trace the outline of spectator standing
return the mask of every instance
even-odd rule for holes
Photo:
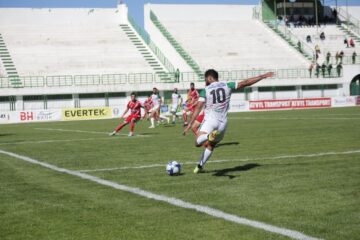
[[[355,51],[354,51],[352,55],[352,63],[355,64],[356,63],[356,59],[357,55]]]
[[[325,36],[324,32],[321,32],[320,37],[320,38],[322,41],[325,40]]]
[[[353,49],[355,47],[355,43],[353,39],[351,38],[350,37],[349,44]]]
[[[177,67],[175,74],[175,82],[179,82],[180,76],[180,72],[178,68]]]
[[[339,59],[341,64],[343,63],[343,59],[344,53],[342,50],[339,55]]]
[[[331,56],[331,54],[329,51],[326,56],[326,63],[329,64]]]
[[[311,43],[312,42],[311,37],[310,35],[307,35],[306,39],[307,43]]]
[[[343,64],[339,63],[336,68],[337,70],[338,77],[342,76],[341,75],[342,69],[342,65]]]
[[[312,77],[312,73],[314,66],[314,65],[315,64],[311,63],[308,70],[309,70],[309,74],[310,78]]]
[[[346,37],[345,36],[344,43],[344,45],[345,43],[348,49],[349,47],[349,43]]]
[[[332,64],[329,64],[327,67],[328,72],[328,76],[331,77],[331,73],[333,66],[332,68]]]
[[[340,58],[339,53],[340,52],[336,52],[335,58],[336,60],[336,64],[338,64],[339,58]]]
[[[319,77],[320,73],[320,65],[318,64],[316,64],[316,77]]]
[[[319,45],[317,44],[315,47],[315,52],[319,54],[321,53]]]
[[[321,67],[322,73],[323,78],[325,78],[326,66],[324,62]]]
[[[298,46],[298,50],[302,53],[303,52],[302,49],[302,45],[300,41],[298,41],[297,46]]]

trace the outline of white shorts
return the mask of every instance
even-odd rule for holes
[[[201,125],[199,131],[200,132],[205,132],[208,134],[209,134],[215,130],[218,130],[220,133],[215,140],[215,142],[220,142],[223,138],[225,134],[227,126],[227,120],[223,121],[221,121],[213,119],[205,119]]]
[[[176,113],[178,108],[178,104],[172,104],[171,111],[172,113]]]
[[[155,106],[148,111],[151,112],[158,111],[160,106],[158,105]]]

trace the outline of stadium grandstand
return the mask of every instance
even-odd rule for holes
[[[348,96],[357,94],[360,63],[358,56],[353,60],[353,53],[359,53],[358,15],[356,9],[348,12],[344,15],[342,8],[338,8],[339,15],[334,22],[324,22],[325,18],[331,19],[332,8],[318,3],[318,15],[314,13],[314,5],[308,1],[299,1],[295,4],[289,2],[285,8],[280,2],[275,6],[272,1],[264,0],[261,5],[188,5],[146,4],[144,8],[145,28],[138,26],[128,13],[127,5],[120,3],[116,8],[104,9],[100,8],[82,9],[46,8],[42,9],[22,8],[0,8],[0,74],[1,100],[0,109],[4,111],[43,109],[70,107],[96,107],[123,104],[131,91],[137,90],[145,97],[147,91],[156,85],[167,100],[176,86],[184,96],[189,82],[200,82],[199,87],[203,85],[203,72],[210,67],[219,70],[222,80],[240,80],[272,70],[276,77],[234,94],[236,100],[286,99]],[[316,15],[321,16],[318,25],[296,26],[290,19],[299,17],[299,11],[308,19],[314,19]],[[343,42],[345,38],[353,38],[356,46],[347,48]],[[336,53],[343,51],[342,63],[335,61]],[[331,61],[325,65],[327,52],[331,52]],[[326,40],[319,40],[320,32],[325,32]],[[319,45],[321,54],[317,55],[315,48]],[[307,35],[312,37],[312,42],[306,42]],[[179,78],[175,76],[179,70]]]

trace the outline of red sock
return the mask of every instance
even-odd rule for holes
[[[117,132],[121,130],[126,124],[127,123],[122,123],[124,124],[120,124],[115,130],[115,132]]]
[[[132,121],[130,123],[130,131],[133,132],[134,132],[135,123]]]
[[[184,122],[187,122],[187,113],[185,112],[184,111],[183,116]]]
[[[195,135],[196,136],[198,132],[198,128],[191,128],[193,132]]]

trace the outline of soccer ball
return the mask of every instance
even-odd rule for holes
[[[167,173],[171,176],[180,174],[181,170],[181,164],[176,161],[172,161],[167,164],[166,169]]]

